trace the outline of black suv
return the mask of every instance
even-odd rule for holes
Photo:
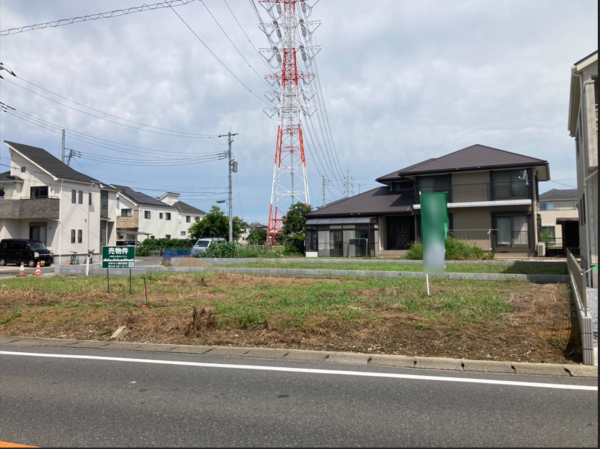
[[[0,241],[0,266],[4,266],[9,263],[14,263],[18,265],[24,263],[33,268],[39,261],[41,266],[47,266],[53,264],[53,253],[46,247],[44,243],[38,240],[20,239],[4,239]]]

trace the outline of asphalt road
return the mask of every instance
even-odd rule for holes
[[[598,399],[596,378],[562,378],[418,370],[378,367],[308,363],[133,351],[94,350],[3,345],[0,351],[59,355],[51,357],[0,354],[1,441],[42,446],[446,446],[556,446],[598,447]],[[593,387],[586,390],[550,388],[557,386]],[[87,358],[69,359],[63,355],[79,355]],[[506,382],[482,384],[481,380]],[[119,360],[102,360],[105,356]],[[525,386],[513,382],[527,382]]]

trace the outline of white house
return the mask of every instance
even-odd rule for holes
[[[575,148],[576,156],[579,223],[580,252],[582,268],[586,270],[598,264],[598,141],[598,102],[600,88],[598,78],[598,52],[597,50],[574,64],[571,70],[571,78],[568,125],[570,136],[575,138]],[[590,270],[587,280],[589,287],[598,287],[598,270]]]
[[[116,188],[73,169],[43,149],[13,142],[5,141],[10,153],[10,170],[0,174],[0,186],[5,193],[0,198],[0,238],[20,238],[41,240],[55,253],[55,263],[65,263],[71,253],[85,254],[92,249],[98,255],[102,246],[115,245],[116,235]]]
[[[118,190],[116,207],[117,223],[117,233],[119,239],[134,239],[140,241],[150,238],[189,238],[188,230],[196,219],[202,219],[205,214],[203,211],[183,202],[179,201],[179,194],[168,192],[158,199],[132,189],[126,186],[114,185]]]

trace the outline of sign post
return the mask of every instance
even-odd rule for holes
[[[102,268],[107,268],[107,275],[108,291],[110,294],[109,277],[109,268],[122,268],[129,269],[130,279],[130,293],[132,293],[131,282],[132,273],[130,269],[135,268],[135,247],[121,246],[106,246],[102,248]]]
[[[423,244],[423,270],[426,275],[427,290],[428,296],[430,295],[428,274],[440,274],[444,272],[445,266],[445,239],[447,235],[449,224],[447,209],[447,193],[428,193],[420,195]]]

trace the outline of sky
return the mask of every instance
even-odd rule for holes
[[[598,48],[598,4],[596,0],[418,0],[313,0],[312,20],[320,21],[312,40],[321,47],[313,66],[319,79],[310,85],[319,92],[312,102],[321,109],[302,125],[313,135],[305,144],[311,205],[323,205],[322,176],[326,176],[326,202],[344,196],[343,178],[350,173],[353,194],[377,187],[376,177],[477,143],[549,161],[552,182],[540,183],[540,191],[576,187],[575,145],[567,130],[571,66]],[[136,13],[0,36],[0,60],[17,74],[17,79],[1,71],[0,101],[18,110],[15,114],[0,113],[0,139],[41,147],[61,158],[61,129],[67,129],[66,147],[82,154],[70,162],[72,167],[102,181],[127,186],[156,197],[167,191],[181,193],[180,200],[206,211],[227,197],[228,175],[227,160],[217,158],[227,150],[227,139],[218,135],[237,133],[231,148],[239,170],[233,177],[233,213],[247,221],[267,224],[273,177],[273,162],[278,121],[263,112],[271,105],[263,95],[270,89],[262,77],[274,71],[257,50],[269,46],[250,0],[197,0],[185,5]],[[0,0],[0,31],[145,4],[136,0]],[[0,150],[0,171],[8,170],[9,150],[3,143]],[[258,0],[253,1],[265,21],[268,15]]]

